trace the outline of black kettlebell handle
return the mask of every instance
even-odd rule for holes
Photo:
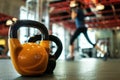
[[[20,27],[31,27],[39,29],[41,31],[43,40],[48,40],[49,39],[48,32],[47,28],[42,24],[40,22],[29,20],[17,20],[10,28],[10,29],[9,33],[10,31],[9,36],[11,38],[19,38],[17,36],[17,32]]]
[[[57,46],[58,47],[54,55],[53,56],[55,60],[57,60],[61,53],[63,48],[61,41],[59,38],[53,35],[49,35],[49,40],[55,42],[55,43]],[[29,37],[31,38],[27,41],[30,42],[35,42],[39,40],[41,40],[41,35],[36,35],[33,37]],[[51,57],[51,56],[50,55],[50,57]]]

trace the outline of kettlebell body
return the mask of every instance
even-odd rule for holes
[[[49,35],[49,40],[50,42],[54,42],[57,46],[57,49],[55,53],[53,54],[49,54],[48,63],[47,68],[45,72],[45,73],[50,74],[52,74],[54,69],[55,69],[56,65],[56,61],[60,55],[62,51],[63,47],[62,46],[61,40],[57,37],[53,35]],[[30,42],[34,42],[42,40],[41,39],[41,35],[36,35],[32,37],[29,37],[31,38],[27,41]]]
[[[48,59],[49,55],[48,56],[49,48],[49,43],[48,32],[45,26],[42,24],[38,22],[29,20],[18,20],[17,22],[10,27],[9,33],[9,37],[8,41],[10,53],[11,59],[14,66],[18,73],[19,73],[24,76],[34,76],[42,74],[46,71],[48,63]],[[17,34],[18,29],[23,26],[26,27],[33,27],[39,29],[41,31],[43,38],[42,36],[43,40],[39,43],[41,44],[35,44],[37,43],[30,42],[23,44],[22,45],[18,39]]]

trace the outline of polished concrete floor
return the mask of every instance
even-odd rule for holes
[[[102,59],[89,58],[85,58],[83,59],[78,60],[74,61],[70,61],[60,60],[57,61],[57,65],[54,71],[53,75],[42,75],[38,77],[23,77],[19,74],[17,73],[12,64],[10,59],[0,59],[0,80],[120,80],[120,59],[108,59],[107,61],[103,61]]]

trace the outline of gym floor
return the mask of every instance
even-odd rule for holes
[[[102,59],[89,58],[85,58],[83,59],[82,59],[74,61],[57,60],[57,64],[55,69],[53,75],[42,75],[38,77],[23,77],[19,74],[17,73],[12,64],[10,59],[0,59],[0,80],[120,80],[120,59],[108,59],[107,61],[103,61]]]

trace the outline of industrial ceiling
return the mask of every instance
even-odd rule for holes
[[[90,1],[92,0],[83,0],[86,5],[87,6],[85,10],[87,11],[86,16],[85,22],[86,22],[87,27],[92,28],[98,29],[98,28],[102,29],[107,28],[112,29],[116,28],[120,29],[120,0],[93,0],[96,1],[101,4],[104,5],[104,9],[102,10],[97,11],[96,13],[92,11],[91,12],[90,5]],[[50,24],[56,23],[60,23],[61,24],[67,29],[75,30],[75,24],[73,20],[71,20],[70,13],[70,11],[69,4],[71,0],[50,0],[50,1],[48,0],[50,4],[49,3],[49,7],[51,11],[49,15],[50,15]],[[6,20],[10,19],[13,17],[0,13],[0,25],[4,26],[2,24],[4,23],[5,25]],[[3,32],[4,35],[4,31],[5,30],[1,30],[6,28],[1,27],[0,28],[0,32],[2,32]],[[100,17],[96,17],[98,16],[100,15]],[[7,29],[8,32],[8,28],[5,29]],[[77,0],[80,1],[82,0]],[[1,33],[0,34],[3,34]]]
[[[89,3],[91,2],[86,2],[88,3],[84,2],[86,3],[87,6],[85,10],[87,11],[86,15],[85,13],[86,17],[85,21],[87,26],[91,28],[111,28],[111,29],[115,28],[119,28],[120,26],[120,0],[95,0],[99,2],[97,3],[100,4],[104,5],[104,9],[102,10],[97,11],[95,16],[95,12],[92,12],[90,8],[90,4]],[[73,21],[71,20],[70,15],[70,10],[69,6],[70,0],[61,0],[59,1],[54,1],[50,3],[50,8],[52,8],[52,11],[50,13],[50,21],[51,25],[53,23],[62,23],[65,27],[66,28],[75,29],[75,25]],[[82,0],[84,1],[92,1],[90,0]],[[96,17],[99,15],[100,15],[100,17]],[[77,0],[80,1],[81,1],[81,0]]]

